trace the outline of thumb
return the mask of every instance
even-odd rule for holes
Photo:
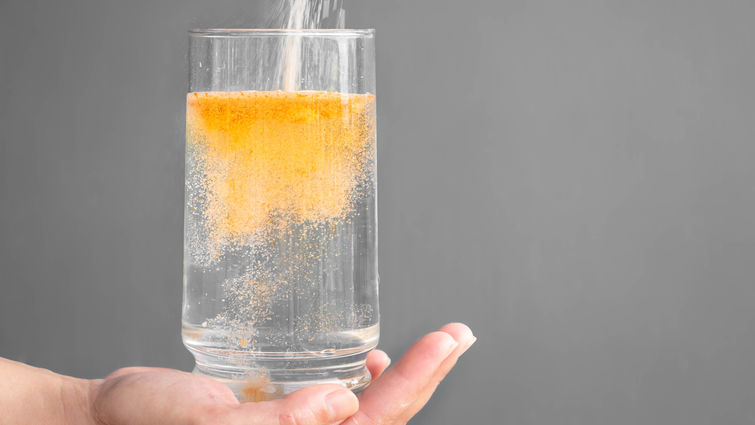
[[[230,421],[234,423],[274,425],[327,425],[341,422],[358,412],[358,399],[352,392],[337,384],[310,386],[299,390],[282,399],[264,402],[246,403],[238,406],[236,410],[238,421]]]

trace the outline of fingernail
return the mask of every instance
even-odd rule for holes
[[[449,336],[444,344],[444,348],[445,356],[447,356],[451,354],[459,345],[459,343],[454,340],[454,338],[449,335]]]
[[[466,343],[463,351],[466,352],[477,340],[477,338],[473,336],[472,336]]]
[[[383,352],[383,355],[388,366],[389,365],[390,365],[392,361],[390,357],[386,354],[388,353]]]
[[[355,395],[351,391],[345,390],[337,390],[330,393],[326,396],[325,400],[330,409],[331,419],[333,421],[340,419],[344,419],[354,413],[358,408],[358,401]]]

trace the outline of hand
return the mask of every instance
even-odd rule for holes
[[[154,424],[177,425],[325,425],[387,425],[404,424],[424,406],[438,385],[463,353],[476,341],[468,326],[456,323],[446,325],[438,331],[428,334],[415,343],[395,366],[383,374],[391,360],[383,351],[375,350],[367,357],[367,366],[373,377],[373,383],[357,397],[340,385],[320,385],[304,388],[278,400],[240,404],[228,388],[210,378],[170,369],[144,368],[127,368],[119,370],[91,386],[90,401],[91,413],[98,425],[141,425]]]

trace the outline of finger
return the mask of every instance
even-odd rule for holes
[[[425,405],[432,395],[437,387],[458,361],[459,357],[473,345],[476,339],[469,327],[461,323],[450,323],[440,328],[440,331],[445,332],[452,336],[459,344],[455,350],[444,360],[436,371],[430,382],[420,394],[412,405],[408,409],[412,417]]]
[[[437,331],[426,335],[414,344],[398,362],[398,363],[361,393],[360,398],[360,408],[359,412],[343,424],[348,425],[361,425],[385,423],[391,423],[405,416],[405,411],[422,393],[424,389],[431,381],[437,370],[448,356],[454,351],[458,344],[451,335],[445,332]]]
[[[366,365],[370,373],[373,382],[377,379],[390,364],[391,360],[386,353],[381,350],[374,350],[368,354],[366,361]]]
[[[270,401],[243,404],[233,409],[233,413],[228,419],[227,424],[260,425],[328,425],[334,423],[339,423],[357,412],[359,405],[357,397],[343,386],[332,384],[306,387],[295,392],[282,399]]]

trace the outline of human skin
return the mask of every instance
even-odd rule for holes
[[[419,339],[394,366],[386,370],[391,361],[383,351],[375,350],[367,357],[367,366],[374,380],[358,397],[340,385],[318,385],[304,388],[278,400],[240,404],[228,388],[209,378],[172,369],[133,367],[116,370],[104,379],[88,380],[69,377],[0,358],[0,425],[32,424],[131,425],[163,424],[168,425],[389,425],[406,424],[427,402],[440,382],[476,339],[467,325],[452,323]]]

